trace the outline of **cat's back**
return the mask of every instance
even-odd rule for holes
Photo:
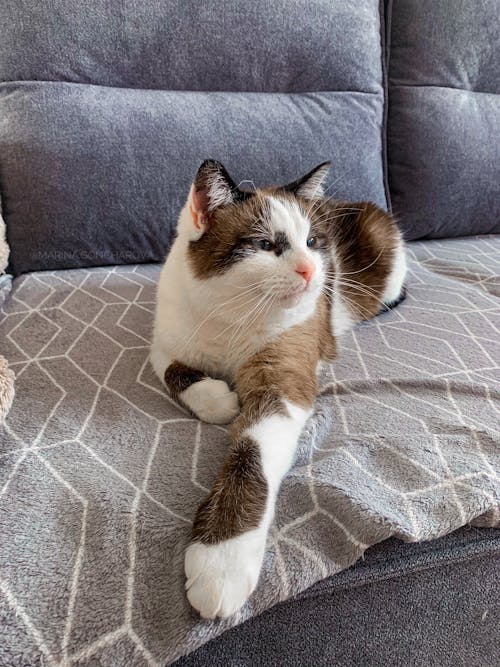
[[[346,202],[324,199],[312,211],[313,225],[327,240],[329,251],[329,261],[327,283],[325,289],[331,301],[331,323],[333,334],[340,335],[359,321],[369,319],[389,307],[393,307],[402,298],[406,271],[406,251],[401,232],[392,216],[371,202]]]

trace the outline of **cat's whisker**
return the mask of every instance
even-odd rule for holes
[[[326,273],[327,277],[333,280],[338,284],[342,284],[349,287],[355,287],[367,290],[375,295],[379,294],[376,288],[383,288],[384,284],[368,285],[352,279],[345,278],[343,273]]]
[[[329,223],[335,220],[340,220],[345,219],[348,213],[346,212],[335,214],[331,211],[326,211],[319,216],[320,217],[312,218],[311,221],[312,225],[320,225],[325,219]],[[357,210],[361,211],[361,209],[352,209]]]
[[[373,287],[367,286],[358,283],[346,282],[341,280],[337,282],[339,285],[344,287],[348,290],[352,289],[357,291],[368,295],[379,300],[381,292]],[[384,286],[379,286],[382,288]]]
[[[261,303],[267,299],[269,292],[268,290],[263,294],[257,295],[250,300],[249,304],[254,301],[260,297],[259,301],[256,303],[254,303],[250,311],[246,311],[236,322],[232,322],[214,338],[218,338],[231,328],[236,326],[243,322],[243,324]]]
[[[278,293],[272,290],[267,296],[272,298],[267,298],[263,303],[260,309],[256,314],[250,324],[250,326],[259,318],[264,317],[270,312],[275,304],[279,297]]]
[[[262,280],[258,280],[257,282],[245,285],[236,285],[234,286],[238,289],[246,289],[252,287],[258,286],[262,286]]]
[[[345,206],[339,206],[335,205],[333,209],[328,211],[328,214],[331,214],[332,212],[340,214],[340,213],[355,212],[360,212],[365,210],[359,207]]]
[[[356,271],[348,272],[343,272],[342,270],[342,275],[352,275],[356,274],[361,273],[365,271],[374,265],[380,258],[384,252],[386,248],[385,249],[385,245],[380,251],[376,258],[369,264],[366,266]]]
[[[236,322],[232,322],[228,325],[221,331],[217,335],[212,338],[212,340],[216,340],[221,337],[225,333],[235,326],[242,320],[244,321],[248,316],[248,311],[246,311]],[[251,312],[253,312],[254,307],[266,296],[259,294],[250,298],[244,305],[245,307],[251,304],[258,299],[257,304],[253,304]]]
[[[346,283],[341,281],[339,281],[338,285],[343,286],[349,290],[354,290],[361,294],[363,294],[380,302],[380,297],[378,293],[374,290],[366,289],[364,286]]]
[[[341,270],[337,272],[343,276],[341,277],[362,273],[372,267],[376,263],[377,263],[380,258],[385,251],[386,250],[385,245],[380,251],[375,259],[374,259],[368,264],[358,270],[354,271],[346,271]],[[345,263],[351,259],[352,255],[346,259],[341,259],[341,263]]]
[[[346,278],[345,279],[344,274],[340,273],[336,275],[338,279],[351,284],[364,286],[369,289],[376,288],[382,288],[386,285],[384,284],[374,284],[368,285],[361,281],[350,278]]]
[[[369,319],[374,316],[372,312],[364,306],[358,302],[352,299],[344,293],[340,293],[332,288],[325,286],[324,291],[332,297],[332,299],[338,299],[342,302],[346,302],[350,307],[353,313],[359,313],[364,319]]]
[[[231,337],[229,341],[229,348],[232,349],[233,345],[237,340],[239,334],[243,329],[246,324],[249,329],[257,319],[259,317],[265,312],[266,302],[269,296],[270,292],[269,290],[248,314],[244,317],[233,325],[234,326],[238,325]],[[248,320],[254,314],[253,318],[249,323]]]
[[[316,218],[313,218],[313,222],[319,222],[326,218],[331,219],[335,219],[345,217],[347,213],[352,212],[360,212],[364,209],[352,207],[337,207],[333,209],[333,211],[329,209]],[[333,212],[337,215],[332,215]]]
[[[259,288],[253,287],[245,291],[236,295],[224,302],[216,306],[202,321],[189,337],[183,347],[183,349],[187,349],[192,340],[201,329],[218,311],[222,309],[230,303],[249,294],[253,291],[255,291]],[[257,286],[260,283],[256,283]]]
[[[252,185],[254,194],[255,193],[257,193],[257,189],[253,180],[249,179],[244,179],[238,183],[237,188],[240,189],[242,184],[248,183]]]
[[[343,286],[349,289],[354,289],[360,292],[368,295],[377,299],[379,299],[379,292],[375,289],[370,286],[360,283],[356,281],[348,281],[343,279],[342,276],[337,276],[336,283],[339,286]]]

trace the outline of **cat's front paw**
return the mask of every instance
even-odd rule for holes
[[[200,614],[203,618],[212,619],[216,617],[226,618],[234,614],[242,607],[257,585],[265,547],[265,540],[260,535],[256,536],[254,530],[239,536],[210,546],[199,542],[191,544],[186,551],[185,558],[186,589],[189,602]]]
[[[239,413],[240,408],[237,393],[232,391],[226,382],[210,378],[207,378],[195,383],[185,390],[181,396],[184,403],[203,421],[213,424],[226,424],[231,422]]]

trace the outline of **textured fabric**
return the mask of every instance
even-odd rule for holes
[[[89,5],[76,0],[52,0],[38,3],[31,0],[3,0],[0,6],[0,81],[31,80],[68,81],[83,84],[150,89],[215,91],[294,92],[340,90],[357,90],[374,93],[380,92],[380,33],[378,0],[315,0],[309,3],[261,0],[221,2],[217,0],[147,0],[140,2],[136,0],[95,0]]]
[[[9,369],[7,361],[4,357],[0,355],[0,424],[3,422],[11,406],[14,396],[14,375],[13,370]]]
[[[407,238],[460,236],[480,232],[500,232],[500,95],[471,93],[463,90],[438,88],[396,86],[391,89],[389,140],[391,197],[393,209]]]
[[[408,238],[461,236],[471,234],[500,232],[500,32],[498,28],[499,5],[497,0],[458,0],[452,4],[447,0],[393,0],[390,16],[389,104],[387,140],[388,144],[389,180],[392,206]]]
[[[0,305],[1,305],[9,293],[11,288],[12,282],[12,276],[9,274],[0,276]]]
[[[292,180],[326,158],[333,160],[331,191],[350,199],[370,198],[384,207],[385,201],[381,162],[381,137],[382,97],[367,93],[311,93],[302,95],[141,91],[62,83],[0,84],[0,138],[1,179],[13,271],[16,275],[29,270],[155,261],[163,260],[175,229],[177,217],[199,165],[207,155],[222,160],[236,181],[253,177],[256,185]]]
[[[9,253],[9,248],[6,239],[6,231],[4,222],[1,213],[1,208],[0,210],[0,305],[2,304],[7,294],[10,290],[12,279],[10,274],[5,273],[8,265]]]
[[[2,215],[1,206],[0,209],[0,278],[7,268],[8,261],[9,255],[9,248],[6,239],[6,233],[5,224]]]
[[[499,237],[412,245],[406,302],[343,337],[337,363],[326,369],[316,410],[304,434],[295,465],[282,486],[259,587],[243,610],[228,621],[203,622],[190,608],[184,592],[183,557],[196,507],[215,477],[227,451],[227,429],[199,423],[168,399],[147,364],[158,267],[148,265],[32,274],[17,279],[4,306],[0,330],[2,349],[16,373],[16,398],[0,435],[0,581],[4,619],[0,626],[0,665],[19,655],[31,665],[43,654],[45,666],[67,656],[67,664],[89,665],[101,658],[111,664],[160,665],[192,650],[229,628],[354,563],[369,546],[393,535],[408,542],[438,537],[469,522],[490,527],[498,523],[499,470],[498,282]]]
[[[469,0],[456,0],[452,6],[444,0],[392,0],[391,63],[390,81],[397,84],[442,87],[500,94],[499,49],[500,44],[498,30],[498,0],[481,0],[477,2]]]
[[[404,576],[392,576],[355,586],[343,584],[341,574],[330,579],[331,588],[307,597],[280,604],[209,642],[190,655],[175,662],[175,667],[247,667],[275,665],[282,667],[302,667],[307,664],[322,667],[400,667],[405,664],[415,667],[491,667],[494,657],[500,655],[498,576],[500,565],[499,542],[500,530],[497,534],[497,551],[457,563],[447,563],[441,566],[422,566]]]
[[[0,422],[1,424],[11,406],[14,394],[14,374],[8,367],[7,359],[0,355]],[[8,276],[3,275],[7,265],[9,253],[9,249],[5,239],[5,227],[0,208],[0,305],[2,304],[8,291],[10,290],[10,281]]]
[[[251,179],[257,184],[272,184],[295,178],[323,160],[332,160],[331,192],[343,198],[368,199],[387,207],[384,178],[382,39],[378,0],[318,0],[309,4],[234,0],[229,3],[188,1],[93,2],[91,7],[76,1],[34,3],[27,0],[7,0],[0,5],[0,190],[3,196],[13,272],[139,262],[162,261],[168,249],[180,207],[200,163],[209,156],[224,162],[236,180]]]

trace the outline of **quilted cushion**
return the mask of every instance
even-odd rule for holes
[[[409,238],[455,236],[500,231],[500,33],[498,24],[499,0],[483,0],[479,3],[471,0],[394,0],[392,7],[390,46],[388,139],[389,181],[393,208]]]
[[[16,274],[34,270],[162,260],[171,240],[179,208],[198,164],[209,155],[224,162],[237,181],[252,178],[257,185],[292,179],[321,160],[332,159],[332,192],[347,198],[367,198],[385,206],[382,147],[383,85],[379,0],[335,0],[298,3],[233,0],[229,3],[124,0],[120,2],[35,2],[7,0],[0,5],[0,118],[0,180],[11,251],[11,267]]]

